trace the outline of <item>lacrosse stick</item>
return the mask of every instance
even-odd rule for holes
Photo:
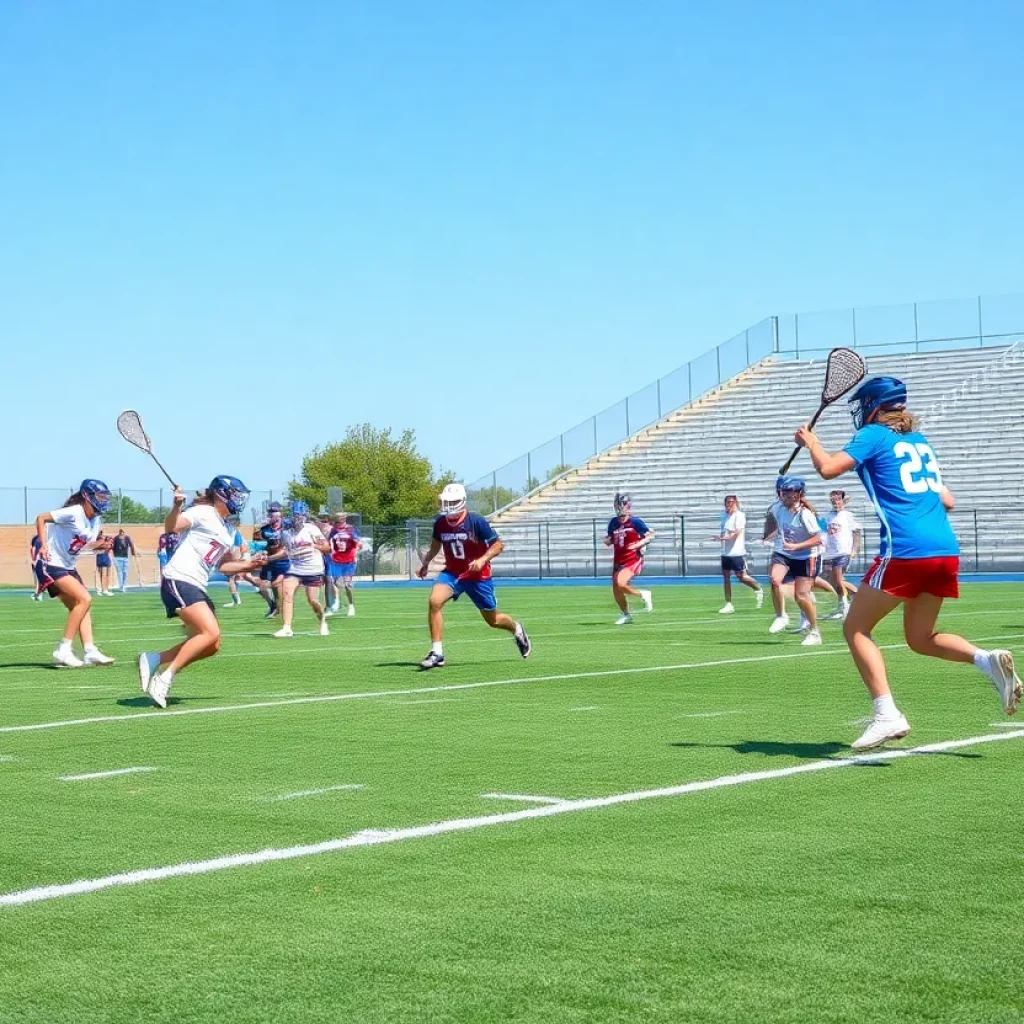
[[[150,456],[173,487],[178,486],[164,467],[153,453],[150,440],[144,428],[139,414],[133,410],[126,410],[117,417],[117,428],[123,438]]]
[[[856,352],[847,348],[836,348],[829,353],[820,406],[807,426],[812,430],[825,409],[845,395],[864,379],[867,370],[863,358]],[[789,458],[779,471],[780,476],[786,474],[801,449],[798,445]]]

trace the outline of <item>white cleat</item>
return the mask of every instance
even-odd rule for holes
[[[335,612],[332,608],[328,608],[324,613],[324,619],[334,616]]]
[[[141,692],[148,692],[151,677],[158,671],[160,662],[160,654],[153,652],[141,652],[138,657],[138,673]]]
[[[104,654],[97,648],[95,647],[90,650],[86,651],[84,655],[83,661],[86,666],[105,666],[114,664],[115,659]]]
[[[294,636],[292,627],[288,626],[283,626],[283,627],[274,633],[273,632],[273,637],[278,638],[290,638]]]
[[[221,606],[224,608],[233,608],[240,605],[240,602],[229,601]]]
[[[780,632],[788,627],[790,620],[788,615],[783,614],[774,618],[769,628],[769,634],[775,634]]]
[[[651,591],[647,590],[638,590],[643,601],[645,611],[649,613],[653,611],[653,604]]]
[[[764,599],[764,589],[758,589],[755,594],[755,608],[759,610],[762,607]]]
[[[989,667],[989,674],[994,686],[1000,695],[1004,713],[1011,716],[1017,712],[1022,696],[1022,683],[1016,673],[1012,653],[1006,650],[994,650],[990,652]]]
[[[150,697],[157,706],[165,709],[167,706],[167,699],[171,684],[166,679],[162,674],[156,673],[150,678],[148,692]]]
[[[817,629],[812,629],[807,632],[807,634],[801,642],[801,646],[818,646],[822,645],[822,639],[820,633]]]
[[[319,636],[328,636],[330,632],[326,617],[326,615],[320,619]]]
[[[345,617],[354,617],[356,613],[354,605],[349,605],[348,610]]]
[[[329,609],[332,614],[337,614],[340,610],[340,602],[336,602],[331,605]]]
[[[869,749],[891,740],[902,740],[910,731],[910,727],[906,719],[901,713],[895,717],[883,718],[875,717],[862,735],[851,744],[852,749],[857,750]]]
[[[74,655],[73,651],[69,648],[65,649],[58,647],[53,653],[52,657],[55,664],[60,667],[71,668],[82,668],[84,663]]]
[[[727,602],[721,609],[720,607],[718,614],[733,614],[735,611],[735,609],[731,602]]]
[[[630,624],[634,621],[632,617],[629,613],[625,613],[615,620],[615,625],[621,625]]]

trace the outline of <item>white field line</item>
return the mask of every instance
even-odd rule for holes
[[[486,793],[481,795],[481,799],[490,799],[543,804],[563,804],[567,802],[564,798],[559,798],[535,795],[510,794],[496,793]]]
[[[570,708],[570,711],[577,712],[586,712],[599,710],[601,706],[580,706],[576,707]]]
[[[736,715],[747,713],[743,710],[727,710],[723,711],[718,711],[698,713],[691,713],[672,716],[675,719],[705,719]]]
[[[60,781],[83,781],[108,778],[136,773],[142,773],[155,771],[156,767],[140,766],[106,771],[73,775],[66,775],[58,777]]]
[[[0,894],[0,907],[15,906],[85,894],[106,889],[210,873],[228,869],[305,858],[357,847],[373,846],[478,829],[656,799],[671,798],[693,793],[882,761],[889,761],[1024,737],[1024,729],[941,742],[904,750],[887,750],[840,759],[815,761],[779,769],[744,773],[656,789],[627,792],[601,797],[566,801],[492,815],[447,820],[424,825],[393,829],[366,829],[346,837],[313,844],[234,854],[205,860],[131,871],[69,883],[55,884]]]
[[[271,802],[277,802],[322,795],[328,793],[340,791],[359,790],[365,788],[363,784],[341,784],[332,786],[289,793],[267,798]]]
[[[13,762],[17,760],[14,756],[6,755],[0,755],[0,763],[8,763]]]
[[[1002,721],[1000,722],[995,722],[989,723],[990,727],[1006,729],[1021,728],[1021,722],[1012,722]]]
[[[409,700],[394,700],[387,702],[397,706],[408,706],[428,704],[434,704],[444,702],[453,702],[456,698],[429,698],[431,699]]]
[[[684,663],[654,666],[636,666],[627,668],[515,678],[394,690],[333,694],[278,700],[251,702],[240,704],[169,710],[151,710],[122,715],[111,715],[38,723],[0,726],[0,734],[19,733],[95,724],[165,720],[181,716],[224,713],[270,708],[394,697],[546,682],[552,682],[701,669],[744,664],[754,664],[796,659],[824,657],[849,654],[844,644],[833,648],[800,649],[791,653],[762,656],[725,659],[696,663]],[[882,650],[906,650],[906,644],[880,645]],[[983,637],[978,640],[1006,639],[1021,636],[1013,633],[1008,637]]]

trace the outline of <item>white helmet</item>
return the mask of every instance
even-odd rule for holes
[[[440,496],[440,506],[443,514],[450,517],[457,515],[465,510],[467,502],[467,494],[465,486],[460,483],[449,483],[443,489]]]

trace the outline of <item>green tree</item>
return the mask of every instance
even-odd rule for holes
[[[567,472],[574,468],[572,464],[559,463],[547,471],[545,478],[545,480],[550,480]]]
[[[142,524],[162,522],[168,509],[158,507],[150,508],[131,497],[114,493],[111,497],[110,507],[104,517],[106,523]]]
[[[454,477],[448,472],[435,473],[430,461],[418,452],[413,429],[406,429],[396,438],[389,427],[380,429],[368,424],[349,428],[343,441],[316,448],[302,460],[300,479],[292,481],[289,486],[290,498],[308,501],[313,510],[327,504],[327,487],[341,487],[345,508],[361,514],[364,522],[385,529],[374,529],[373,551],[397,543],[399,531],[391,528],[403,527],[407,520],[430,517],[436,513],[438,492]]]

